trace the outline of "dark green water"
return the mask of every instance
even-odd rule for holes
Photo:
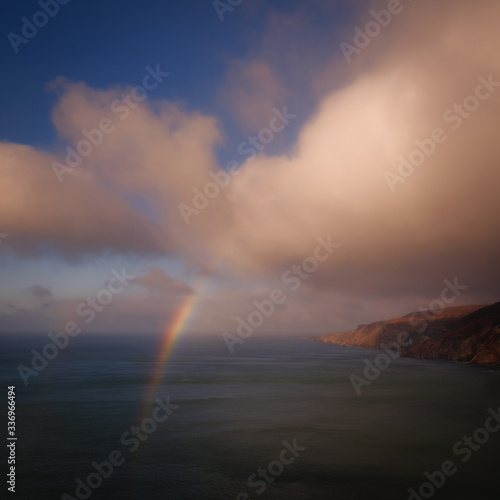
[[[500,432],[490,432],[486,442],[464,462],[465,454],[453,453],[454,444],[484,425],[490,407],[497,411],[500,405],[500,372],[474,366],[398,358],[358,397],[349,380],[350,374],[362,374],[364,358],[374,360],[377,351],[314,343],[292,338],[267,339],[250,338],[231,356],[221,338],[196,342],[185,337],[177,346],[166,367],[157,395],[179,405],[164,422],[158,423],[137,449],[121,440],[124,433],[141,424],[144,394],[158,354],[158,340],[150,337],[84,337],[72,339],[67,348],[25,387],[16,370],[18,363],[29,364],[31,348],[41,348],[48,341],[45,335],[2,337],[1,377],[6,399],[7,385],[16,385],[17,405],[16,494],[9,497],[27,499],[60,499],[64,493],[76,498],[77,477],[84,481],[94,470],[91,463],[106,461],[115,449],[125,460],[96,488],[91,488],[88,498],[145,500],[176,499],[270,499],[380,500],[409,499],[408,487],[417,489],[426,479],[423,473],[437,471],[445,460],[452,460],[457,471],[433,492],[432,499],[497,500],[500,496],[499,452]],[[300,451],[282,453],[284,442],[294,443]],[[265,478],[257,478],[259,468],[264,469]]]

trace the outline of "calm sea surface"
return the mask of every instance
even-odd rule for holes
[[[148,336],[82,336],[72,339],[65,350],[25,386],[16,370],[19,363],[30,364],[33,348],[40,350],[47,341],[46,335],[1,336],[0,377],[6,403],[7,385],[16,385],[16,495],[9,493],[4,483],[5,498],[37,499],[83,498],[148,500],[175,499],[392,500],[409,498],[408,487],[417,490],[426,479],[424,473],[439,470],[444,460],[452,460],[457,471],[435,490],[432,498],[460,500],[498,500],[500,496],[500,432],[477,435],[488,440],[474,451],[453,452],[455,444],[484,425],[490,407],[498,412],[500,405],[500,372],[479,367],[445,362],[397,359],[357,396],[349,379],[351,374],[362,375],[364,358],[373,360],[379,351],[315,343],[295,338],[248,338],[231,356],[221,338],[202,340],[185,337],[179,341],[166,366],[156,396],[177,405],[166,421],[157,424],[147,420],[144,440],[132,439],[133,427],[140,426],[145,415],[151,417],[156,404],[144,409],[144,399],[159,351],[159,339]],[[108,461],[112,451],[121,452],[123,462],[106,479],[98,475],[91,463]],[[77,477],[83,481],[94,472],[90,482],[100,487],[77,490]],[[284,451],[286,441],[296,452]],[[8,467],[3,459],[4,478]]]

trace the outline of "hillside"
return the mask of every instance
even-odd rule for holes
[[[436,337],[411,346],[404,354],[419,358],[445,359],[483,364],[500,364],[500,302],[484,307],[459,319],[448,329]]]
[[[358,346],[370,348],[381,348],[381,344],[397,342],[399,332],[408,332],[412,341],[412,346],[402,349],[402,355],[419,358],[444,359],[484,364],[500,364],[500,302],[487,306],[462,306],[452,307],[439,311],[414,312],[398,318],[361,325],[350,331],[327,334],[315,340],[322,342],[328,342],[346,346]]]

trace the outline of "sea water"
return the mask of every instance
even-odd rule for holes
[[[152,414],[158,403],[145,401],[153,374],[158,368],[161,338],[144,335],[128,336],[89,335],[76,338],[25,385],[16,369],[20,363],[30,366],[33,349],[41,350],[48,338],[43,335],[12,335],[0,337],[2,344],[0,378],[7,402],[7,386],[16,385],[16,495],[9,493],[4,483],[5,498],[39,499],[82,498],[148,500],[174,499],[393,500],[410,498],[409,487],[417,491],[428,479],[424,474],[440,470],[444,461],[452,461],[455,468],[441,486],[424,487],[423,493],[437,499],[498,500],[500,496],[499,452],[500,433],[478,434],[485,443],[468,452],[458,443],[484,425],[489,409],[499,412],[500,372],[483,367],[440,361],[396,359],[357,394],[350,380],[351,375],[363,376],[364,359],[373,361],[380,351],[323,344],[292,337],[249,337],[230,354],[222,337],[202,338],[187,335],[181,337],[164,366],[155,397],[173,406],[168,412],[155,413],[168,419],[153,424]],[[121,464],[98,474],[93,465],[108,462],[113,451]],[[134,428],[140,433],[133,442]]]

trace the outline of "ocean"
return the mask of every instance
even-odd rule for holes
[[[41,350],[47,339],[46,335],[3,335],[0,377],[7,401],[7,386],[16,386],[15,491],[4,498],[37,500],[74,498],[149,500],[174,499],[392,500],[413,498],[496,500],[500,497],[499,451],[500,438],[491,415],[499,412],[500,371],[474,365],[396,358],[357,394],[349,378],[354,374],[363,377],[364,359],[373,361],[380,351],[318,343],[295,337],[249,337],[230,354],[222,338],[181,337],[164,367],[153,401],[146,401],[161,342],[157,336],[83,335],[77,337],[25,386],[16,368],[20,363],[31,366],[31,349]],[[9,470],[4,459],[4,477]]]

